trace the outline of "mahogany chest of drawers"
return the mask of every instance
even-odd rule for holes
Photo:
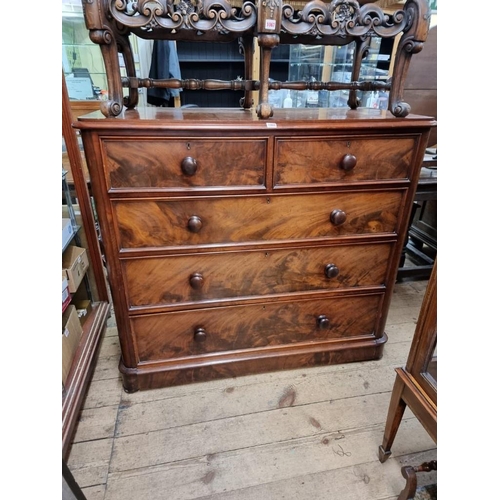
[[[100,225],[122,353],[120,368],[126,390],[131,391],[274,370],[376,359],[381,357],[386,337],[384,328],[419,170],[433,119],[411,115],[400,119],[380,110],[314,109],[276,110],[272,119],[260,120],[251,109],[139,108],[108,119],[97,113],[81,117],[76,125],[81,131]]]

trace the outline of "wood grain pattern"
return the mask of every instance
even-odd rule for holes
[[[290,344],[315,342],[352,337],[373,337],[381,295],[372,295],[363,297],[350,297],[308,300],[274,304],[273,302],[246,306],[233,306],[222,308],[215,308],[132,317],[131,321],[140,361],[162,360],[188,356],[198,356],[210,353],[252,348],[253,349]],[[195,342],[194,333],[201,326],[207,333],[205,342]],[[319,315],[326,315],[330,322],[327,328],[321,329],[316,322]]]
[[[252,241],[327,238],[353,234],[394,233],[397,226],[403,191],[353,193],[334,193],[285,195],[217,197],[198,197],[190,199],[182,199],[137,201],[119,200],[114,203],[121,248],[164,247],[182,245],[216,244]],[[344,224],[335,227],[330,221],[330,213],[335,209],[342,209],[348,217]],[[202,229],[197,233],[190,232],[186,226],[191,216],[198,216],[202,222]]]
[[[279,294],[305,291],[380,286],[384,284],[388,257],[393,244],[345,245],[332,247],[261,250],[243,252],[201,253],[190,255],[128,259],[122,262],[130,307],[134,307],[193,302],[197,303],[213,299]],[[336,266],[339,274],[331,279],[326,276],[325,267],[330,264]],[[190,283],[190,276],[199,275],[201,283],[200,288],[194,288]]]
[[[133,391],[255,373],[381,358],[386,338],[384,330],[399,258],[420,167],[432,120],[414,115],[398,120],[379,110],[299,109],[277,111],[272,121],[259,120],[254,111],[223,109],[177,110],[138,108],[111,119],[88,115],[79,121],[106,253],[122,354],[120,369],[126,390]],[[341,318],[318,319],[323,313],[311,307],[330,301],[346,301]],[[333,173],[329,158],[337,158],[347,145],[353,154],[343,159],[343,168],[350,172],[342,178]],[[338,273],[330,266],[326,279],[326,264],[340,266]],[[194,150],[197,158],[184,156]]]
[[[103,142],[108,188],[133,188],[138,190],[150,187],[161,188],[203,186],[263,186],[265,169],[267,141],[263,138],[253,138],[237,139],[233,138],[221,139],[210,138],[202,139],[189,138],[172,140],[163,138],[151,139],[137,138],[133,140],[107,139]],[[182,162],[188,156],[197,162],[196,174],[186,176],[181,169]]]
[[[343,138],[311,138],[307,141],[302,141],[298,138],[276,139],[276,165],[274,181],[274,185],[290,185],[320,183],[350,183],[371,180],[407,179],[410,174],[410,169],[418,137],[400,137],[389,136],[367,137],[347,136]],[[341,168],[341,160],[347,154],[354,155],[356,159],[356,165],[352,170],[346,171]]]
[[[351,473],[332,490],[327,490],[329,495],[322,494],[320,498],[373,499],[387,499],[387,492],[396,490],[397,484],[392,483],[383,488],[376,480],[372,486],[369,478],[381,473],[370,468],[366,469],[364,465],[371,462],[374,448],[381,431],[381,425],[373,425],[369,427],[355,428],[348,432],[338,431],[343,428],[335,425],[324,430],[316,430],[310,425],[309,435],[258,446],[236,446],[222,455],[215,453],[200,454],[189,459],[150,465],[146,470],[136,466],[110,473],[106,498],[110,500],[142,498],[161,499],[167,484],[171,497],[185,500],[199,498],[217,498],[227,492],[232,492],[223,498],[240,498],[239,491],[264,485],[271,487],[278,482],[300,476],[304,479],[329,470],[341,471],[346,469]],[[413,419],[406,423],[405,442],[398,447],[397,456],[429,450],[430,443]],[[277,414],[273,421],[272,429],[286,425],[286,418],[281,420]],[[281,497],[280,491],[273,488],[274,496],[259,497],[276,499]],[[306,498],[299,489],[292,498],[302,499]],[[210,434],[202,433],[200,437],[202,441],[209,440]],[[240,439],[247,435],[242,425]],[[261,486],[261,493],[267,490]],[[140,457],[134,454],[139,462]],[[256,434],[262,434],[260,429]]]

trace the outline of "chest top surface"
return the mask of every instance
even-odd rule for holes
[[[411,114],[404,118],[397,118],[386,110],[363,108],[352,110],[348,108],[323,108],[277,109],[271,119],[263,120],[259,118],[255,110],[230,108],[173,108],[139,107],[132,110],[126,110],[116,117],[106,118],[98,111],[80,117],[74,127],[84,130],[103,129],[109,130],[154,129],[158,130],[191,129],[226,131],[247,129],[256,131],[295,130],[298,134],[302,131],[324,129],[335,131],[336,130],[391,129],[395,131],[403,129],[428,128],[436,125],[435,118]]]

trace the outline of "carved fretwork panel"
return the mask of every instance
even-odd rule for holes
[[[242,108],[252,107],[251,91],[259,90],[258,117],[269,118],[274,113],[267,97],[269,89],[350,90],[349,107],[357,108],[356,90],[389,90],[389,109],[394,116],[405,117],[410,111],[410,105],[403,100],[404,81],[412,55],[420,51],[428,33],[430,16],[427,0],[408,0],[401,9],[388,16],[378,5],[354,0],[313,0],[304,4],[300,10],[279,0],[234,1],[220,0],[82,0],[86,24],[92,41],[100,45],[106,69],[110,100],[103,103],[101,110],[105,116],[118,116],[124,107],[135,108],[138,100],[138,88],[151,87],[218,90],[222,89],[245,90],[245,96],[241,101]],[[227,42],[239,39],[245,58],[245,79],[236,81],[204,80],[156,80],[136,78],[129,38],[132,33],[141,38],[174,40]],[[280,44],[346,45],[356,41],[356,55],[350,82],[274,82],[269,85],[269,72],[272,50]],[[358,82],[359,71],[370,37],[392,38],[402,35],[396,54],[392,79],[386,81]],[[254,38],[258,41],[260,53],[259,80],[251,80]],[[118,54],[123,53],[127,76],[122,78],[119,71]],[[123,87],[129,88],[129,97],[123,98]]]

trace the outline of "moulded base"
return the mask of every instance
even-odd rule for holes
[[[274,350],[257,349],[244,352],[218,354],[207,358],[194,357],[157,363],[142,364],[135,368],[126,367],[121,359],[119,368],[122,375],[124,390],[129,393],[144,390],[185,384],[275,371],[286,370],[332,364],[339,364],[381,359],[387,338],[386,333],[380,338],[348,340],[326,344],[320,344],[292,346]]]

